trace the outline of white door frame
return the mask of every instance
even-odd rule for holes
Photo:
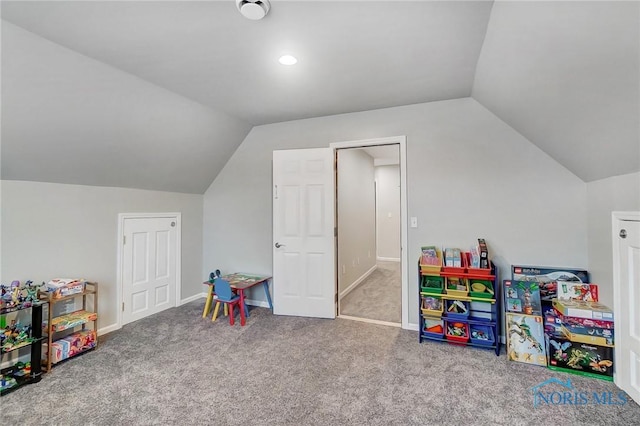
[[[408,240],[407,199],[406,148],[406,136],[395,136],[391,137],[330,143],[330,147],[334,150],[334,159],[336,149],[366,147],[380,145],[399,144],[400,152],[400,206],[401,228],[401,273],[402,277],[401,292],[402,320],[401,327],[404,329],[414,329],[409,326],[408,311],[409,301],[408,278],[408,255],[407,244]]]
[[[621,222],[626,221],[640,221],[640,212],[630,212],[614,211],[612,214],[612,245],[613,275],[614,305],[614,312],[617,318],[618,313],[621,311],[623,301],[619,293],[622,284],[621,281],[621,272],[619,266],[620,255],[621,255],[619,247],[619,237],[616,230]],[[614,350],[614,365],[618,366],[622,365],[622,355],[620,350]],[[614,370],[614,383],[620,388],[619,378],[618,374]]]
[[[170,212],[168,213],[118,213],[118,220],[117,255],[117,273],[116,298],[117,320],[116,329],[122,328],[123,324],[122,304],[124,295],[123,286],[124,281],[123,276],[124,254],[124,223],[126,219],[145,218],[171,218],[176,220],[176,295],[174,307],[179,306],[181,298],[181,212]]]

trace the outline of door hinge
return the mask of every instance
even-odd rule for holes
[[[123,313],[125,309],[125,304],[126,303],[122,302],[122,309]]]
[[[123,235],[123,245],[126,244],[126,237],[127,236]]]
[[[337,237],[338,236],[338,232],[337,227],[334,227],[334,237]]]

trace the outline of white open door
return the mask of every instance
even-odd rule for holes
[[[336,313],[335,260],[335,247],[334,228],[335,210],[334,167],[333,150],[329,148],[273,151],[273,303],[275,314],[327,318],[335,318]]]
[[[615,383],[638,403],[640,404],[640,213],[635,220],[629,220],[632,216],[625,214],[619,215],[614,213],[613,223],[614,285],[615,337],[616,342],[615,355]]]

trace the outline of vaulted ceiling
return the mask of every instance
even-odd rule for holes
[[[2,178],[147,188],[203,193],[253,125],[471,96],[586,182],[640,170],[639,111],[640,6],[637,2],[347,1],[272,1],[271,11],[262,21],[249,21],[238,12],[234,0],[213,1],[64,1],[2,2],[2,55],[3,115]],[[128,128],[127,117],[112,117],[113,112],[91,109],[92,90],[106,97],[114,84],[107,73],[88,79],[77,68],[59,64],[79,54],[87,58],[81,68],[95,68],[98,63],[142,81],[145,85],[171,93],[187,109],[196,111],[198,126],[168,125],[166,131],[150,136]],[[43,97],[68,74],[83,84],[42,105]],[[82,170],[54,172],[24,168],[26,160],[40,166],[49,161],[64,166],[72,161]],[[287,68],[276,61],[284,52],[297,55],[299,63]],[[179,181],[165,177],[153,164],[168,164]],[[150,125],[161,123],[169,112],[162,110],[148,120]],[[205,129],[182,137],[178,132],[181,126]],[[147,164],[127,164],[127,158],[141,159],[151,156]],[[75,111],[77,118],[60,113],[65,108]],[[55,60],[47,56],[52,49],[58,52]],[[45,62],[49,70],[36,69]]]

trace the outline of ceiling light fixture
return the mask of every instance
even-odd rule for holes
[[[241,14],[247,18],[253,20],[260,20],[266,16],[270,9],[270,5],[269,0],[236,0],[236,5]]]
[[[285,65],[293,65],[297,63],[297,59],[293,56],[291,55],[284,55],[279,58],[279,60],[280,64]]]

